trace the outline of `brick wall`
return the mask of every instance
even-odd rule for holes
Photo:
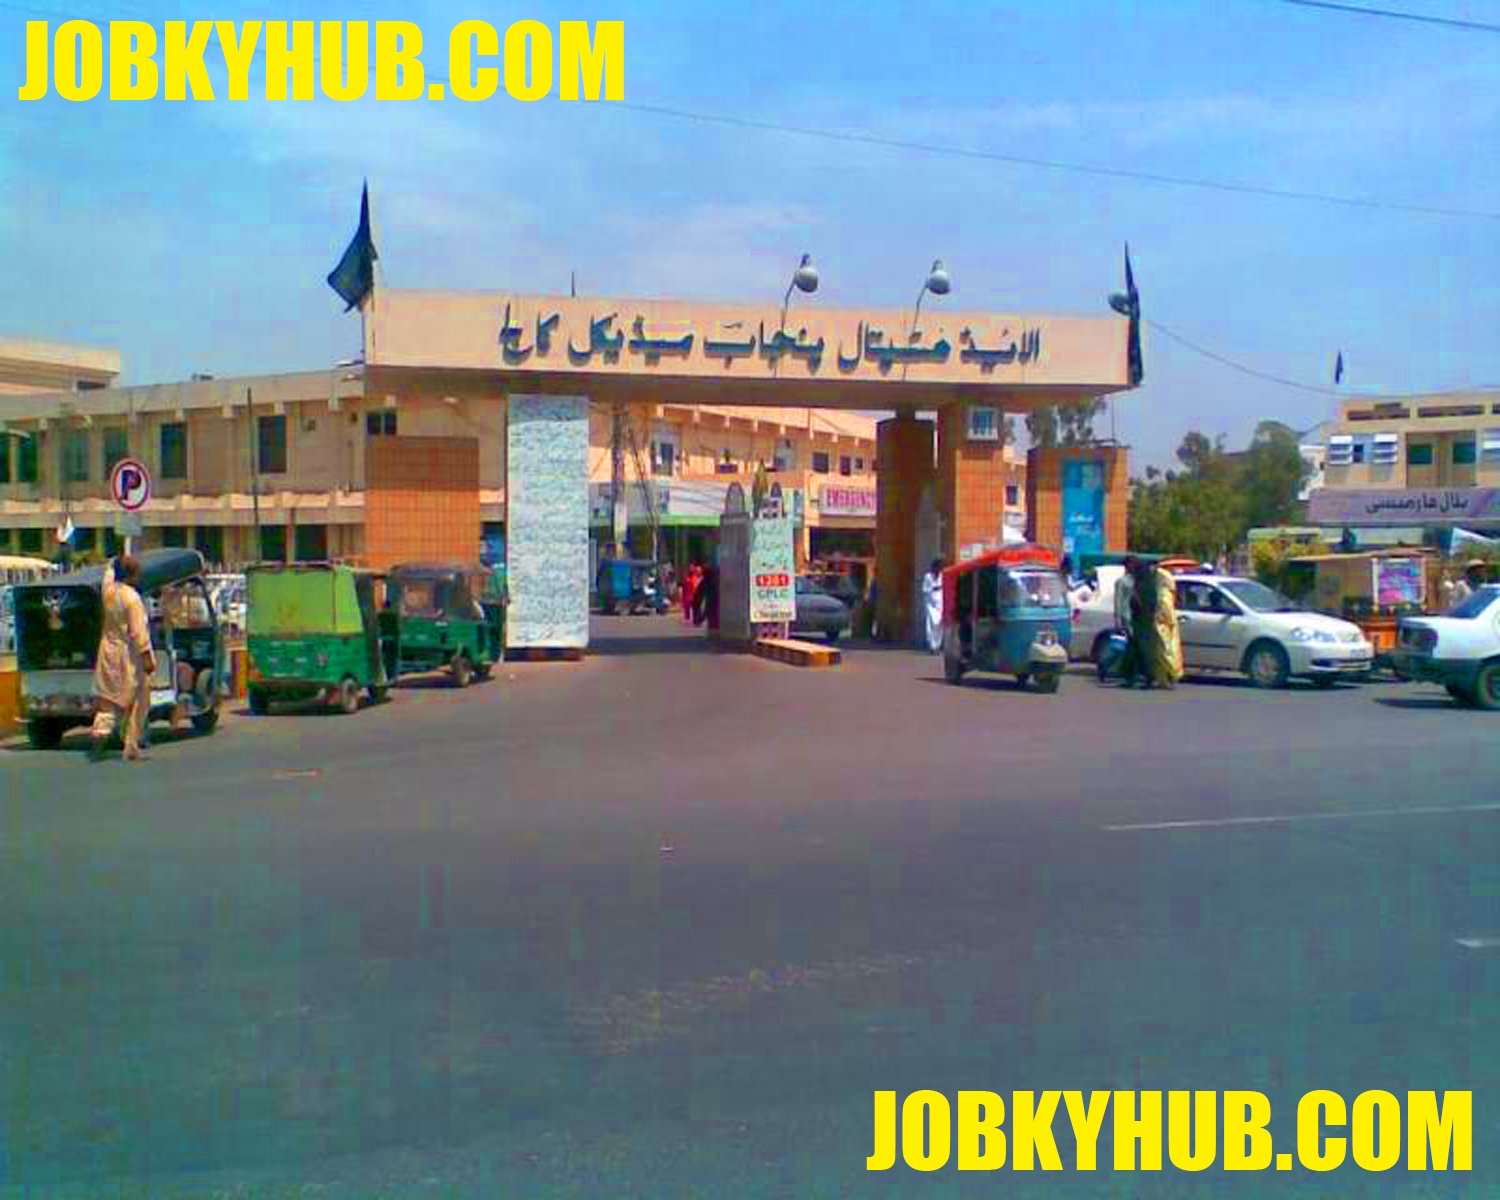
[[[1063,464],[1071,459],[1103,460],[1105,472],[1105,551],[1118,552],[1128,548],[1128,508],[1129,504],[1128,449],[1121,446],[1084,446],[1032,449],[1028,454],[1026,488],[1028,518],[1027,522],[1028,538],[1043,545],[1060,548],[1062,541],[1062,484]]]
[[[933,481],[934,422],[898,417],[881,421],[877,428],[877,522],[876,537],[878,620],[883,636],[902,641],[911,625],[915,597],[910,583],[916,578],[914,559],[917,517],[924,485]]]
[[[474,438],[397,436],[368,439],[365,451],[366,486],[364,563],[381,570],[402,562],[477,562],[481,530],[479,495],[479,442]]]
[[[944,518],[942,556],[951,563],[960,560],[962,547],[980,545],[990,549],[1000,544],[1005,504],[1005,485],[1013,479],[1012,469],[1005,463],[1003,442],[970,441],[967,436],[967,406],[953,403],[940,412],[938,431],[938,500]]]

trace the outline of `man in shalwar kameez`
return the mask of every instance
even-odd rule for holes
[[[140,571],[139,562],[127,554],[106,567],[102,589],[103,620],[101,637],[92,685],[98,705],[92,728],[91,754],[97,758],[118,726],[121,732],[125,760],[137,760],[143,757],[140,743],[149,709],[150,678],[156,668],[145,605],[136,587]]]

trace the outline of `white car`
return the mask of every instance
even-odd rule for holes
[[[1490,710],[1500,709],[1500,586],[1490,585],[1479,588],[1446,615],[1402,619],[1392,664],[1401,677],[1443,684],[1457,701]]]
[[[1217,671],[1244,673],[1259,687],[1282,688],[1290,678],[1303,678],[1327,687],[1340,678],[1365,677],[1373,668],[1374,650],[1360,629],[1350,622],[1304,609],[1264,584],[1243,578],[1205,574],[1176,575],[1176,600],[1185,668],[1190,672]]]
[[[1115,587],[1124,574],[1124,566],[1109,563],[1094,569],[1091,582],[1069,590],[1069,603],[1072,614],[1072,631],[1068,650],[1071,658],[1097,663],[1110,634],[1116,627],[1114,607]]]

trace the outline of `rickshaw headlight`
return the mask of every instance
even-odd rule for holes
[[[1057,644],[1057,636],[1055,631],[1049,626],[1044,628],[1037,634],[1036,642],[1040,645],[1045,646],[1049,646]]]

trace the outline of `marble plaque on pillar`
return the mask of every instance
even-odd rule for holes
[[[589,542],[588,459],[589,422],[587,398],[543,395],[511,395],[507,404],[507,578],[510,600],[506,623],[507,647],[580,649],[588,645]]]

